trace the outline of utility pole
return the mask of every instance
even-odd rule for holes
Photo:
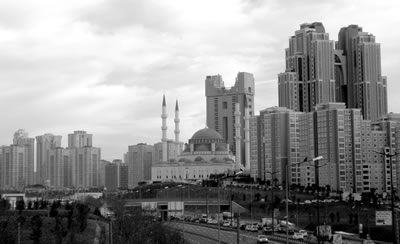
[[[392,158],[400,153],[397,153],[391,154],[391,152],[378,152],[374,151],[374,152],[382,155],[389,158],[390,170],[390,181],[391,199],[391,203],[392,221],[393,241],[394,244],[398,244],[397,239],[396,230],[396,226],[395,207],[394,201],[395,199],[395,194],[393,180],[393,165]]]

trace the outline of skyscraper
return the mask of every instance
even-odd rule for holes
[[[92,134],[87,134],[86,131],[74,131],[74,133],[72,134],[68,134],[68,148],[73,148],[89,146],[90,148],[92,145]]]
[[[45,134],[41,136],[36,136],[36,172],[37,177],[36,178],[36,183],[41,184],[45,184],[46,181],[49,180],[50,175],[49,171],[50,167],[49,162],[49,149],[53,149],[56,148],[61,147],[61,136],[57,136],[52,134]]]
[[[230,88],[226,88],[221,75],[207,76],[205,82],[205,94],[207,98],[207,126],[212,129],[216,130],[225,140],[229,145],[232,152],[237,156],[236,161],[249,168],[250,162],[246,162],[246,158],[248,159],[250,155],[246,155],[245,143],[245,137],[246,113],[250,116],[254,115],[254,104],[255,84],[253,75],[251,73],[239,72],[236,78],[235,85]],[[238,111],[236,111],[236,104],[238,104]],[[236,145],[238,140],[241,145]],[[239,152],[237,152],[237,148],[241,148]],[[241,132],[238,136],[236,131]],[[236,118],[240,118],[238,122]]]
[[[118,187],[118,165],[116,164],[110,163],[106,165],[105,166],[105,186],[108,192],[109,191],[116,191]]]
[[[74,133],[68,135],[68,148],[67,148],[70,152],[71,183],[72,187],[91,188],[98,188],[103,186],[104,182],[102,182],[101,171],[102,167],[100,162],[101,160],[101,149],[96,147],[92,147],[92,134],[87,134],[86,131],[74,131]]]
[[[4,189],[17,190],[22,191],[27,184],[27,156],[26,152],[25,147],[16,145],[12,145],[8,146],[4,146],[0,147],[0,188]]]
[[[286,107],[295,111],[309,112],[313,110],[315,105],[322,103],[335,102],[335,96],[334,58],[334,41],[329,40],[329,34],[325,32],[324,26],[319,22],[315,22],[311,24],[302,24],[299,31],[298,29],[293,36],[289,39],[289,48],[285,49],[286,57],[286,65],[285,72],[278,74],[279,100],[279,107]]]
[[[306,144],[302,144],[301,141],[303,133],[302,122],[308,115],[307,113],[297,112],[286,108],[278,107],[272,107],[260,111],[258,135],[259,135],[260,146],[260,171],[259,178],[268,181],[272,184],[272,182],[284,185],[287,173],[288,175],[289,184],[300,184],[301,174],[300,170],[301,166],[295,163],[302,162],[307,155]],[[288,163],[289,167],[285,168]]]
[[[132,188],[138,185],[138,182],[151,180],[151,173],[153,150],[153,146],[142,143],[138,143],[140,144],[128,146],[128,159],[127,163],[129,172],[128,179],[129,187]]]
[[[375,42],[375,36],[362,31],[362,28],[356,25],[351,25],[341,29],[338,36],[337,49],[342,50],[342,54],[345,58],[346,62],[341,65],[341,69],[336,68],[336,73],[341,79],[340,89],[343,94],[340,98],[344,100],[340,102],[345,102],[348,108],[360,108],[364,119],[368,120],[375,121],[387,113],[387,84],[386,77],[382,76],[381,69],[381,55],[380,44]],[[342,59],[340,54],[334,58],[338,61]]]
[[[119,165],[119,178],[118,187],[121,189],[128,189],[128,165],[125,163],[123,163]]]
[[[24,169],[26,177],[25,181],[26,185],[30,185],[35,184],[34,163],[34,147],[35,139],[33,138],[29,138],[27,133],[23,130],[18,130],[18,131],[14,133],[13,144],[17,146],[25,147],[26,166]]]
[[[69,187],[71,183],[70,162],[69,164],[70,154],[70,150],[59,147],[55,147],[57,148],[52,148],[48,149],[48,166],[49,164],[48,175],[49,175],[48,180],[49,186],[60,189],[60,188]]]

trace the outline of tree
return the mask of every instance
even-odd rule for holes
[[[149,243],[169,243],[184,244],[185,242],[181,234],[178,232],[167,228],[159,222],[153,221],[152,217],[142,215],[141,210],[134,210],[122,215],[116,215],[116,219],[113,222],[113,243],[117,244],[128,243],[134,244]]]
[[[58,212],[57,207],[58,209],[56,202],[52,202],[54,203],[51,205],[51,208],[49,214],[50,217],[54,217],[58,216]]]
[[[30,235],[30,239],[35,243],[33,244],[37,244],[41,243],[40,241],[42,234],[41,228],[42,226],[42,220],[40,216],[41,215],[34,215],[31,220],[32,231]]]
[[[87,216],[90,210],[88,206],[88,205],[80,203],[79,203],[77,207],[79,212],[78,218],[78,222],[80,227],[80,232],[82,232],[86,229],[87,225]]]
[[[16,210],[18,210],[18,212],[20,215],[25,208],[25,203],[23,199],[21,198],[17,200],[16,205]]]
[[[62,217],[58,215],[56,215],[55,218],[55,226],[53,230],[52,231],[54,234],[56,239],[56,243],[58,244],[62,244],[62,242],[64,238],[68,233],[68,231],[66,227],[63,223]]]
[[[98,216],[102,215],[101,214],[100,210],[98,210],[100,209],[96,207],[94,211],[94,214]]]

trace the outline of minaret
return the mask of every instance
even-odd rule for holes
[[[180,152],[180,147],[179,136],[180,132],[179,127],[180,120],[179,115],[179,111],[178,100],[176,100],[175,113],[175,120],[174,118],[175,126],[175,131],[174,129],[175,137],[175,157],[176,159]]]
[[[163,95],[162,112],[161,116],[162,120],[162,128],[161,126],[162,132],[162,140],[161,138],[162,144],[162,162],[166,162],[167,160],[167,148],[168,150],[167,143],[167,118],[166,107],[165,94]]]
[[[250,118],[249,109],[247,106],[245,109],[245,118],[244,116],[245,126],[244,130],[245,134],[245,141],[244,139],[245,145],[245,166],[246,170],[250,171]]]
[[[241,159],[241,135],[240,126],[241,128],[240,119],[241,114],[240,111],[240,105],[241,104],[237,103],[235,105],[235,110],[234,114],[235,118],[235,141],[236,147],[235,145],[236,151],[236,165],[241,167],[242,166]]]

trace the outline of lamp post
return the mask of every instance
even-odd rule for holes
[[[183,195],[183,191],[185,187],[186,186],[179,185],[177,186],[180,186],[181,190],[181,197],[182,211],[182,215],[183,227],[182,225],[183,239],[185,235],[185,224],[184,209]]]
[[[395,193],[394,189],[393,180],[393,166],[392,157],[393,157],[399,154],[399,153],[395,152],[397,153],[392,154],[389,152],[379,152],[373,151],[386,157],[389,157],[390,171],[390,175],[391,199],[391,204],[392,220],[393,242],[395,244],[397,244],[396,229],[396,222],[394,206]]]
[[[304,164],[302,163],[314,162],[314,165],[316,172],[315,180],[317,189],[317,240],[318,244],[320,243],[319,238],[319,228],[318,230],[319,222],[319,171],[319,167],[324,166],[326,165],[319,165],[317,162],[323,158],[322,156],[318,156],[308,161],[306,157],[303,162],[289,164],[289,162],[286,163],[285,187],[286,199],[285,201],[286,205],[286,243],[289,243],[288,236],[289,236],[288,231],[288,221],[289,217],[288,204],[289,195],[288,184],[289,165]]]
[[[279,171],[272,172],[266,171],[265,173],[271,174],[271,185],[272,183],[271,192],[271,211],[272,227],[272,235],[274,232],[274,225],[275,227],[274,222],[274,184],[273,186],[274,179],[273,181],[274,175],[276,175]]]

